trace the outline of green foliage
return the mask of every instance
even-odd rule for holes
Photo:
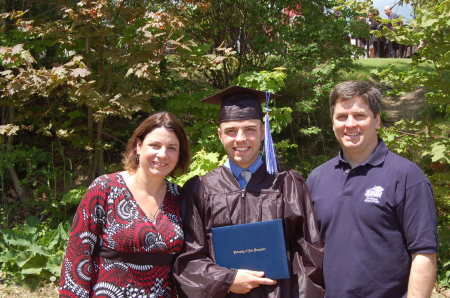
[[[243,73],[236,79],[237,85],[258,90],[265,91],[275,94],[282,90],[285,86],[286,73],[280,68],[270,72],[266,71]],[[277,99],[272,99],[269,103],[269,114],[272,133],[279,133],[292,122],[292,109],[289,107],[276,107],[277,103]],[[265,103],[263,105],[265,108]]]
[[[74,175],[71,171],[70,160],[67,160],[64,155],[54,152],[47,152],[34,146],[30,147],[24,144],[20,144],[15,146],[4,146],[0,144],[0,149],[3,153],[0,157],[0,173],[7,173],[7,169],[11,167],[18,168],[17,173],[21,177],[20,181],[21,185],[28,189],[32,190],[28,198],[24,199],[22,208],[29,208],[35,212],[39,212],[45,209],[49,209],[56,202],[51,200],[47,201],[46,198],[57,198],[59,190],[65,191],[68,187],[69,181],[73,180]],[[65,160],[63,162],[64,166],[55,166],[55,160],[60,158]],[[40,200],[41,207],[38,209],[32,207],[36,202],[36,200]],[[15,208],[15,205],[10,205],[9,208]]]
[[[448,129],[448,123],[439,121],[427,121],[401,120],[395,123],[395,126],[388,128],[383,128],[380,133],[386,143],[393,147],[396,152],[418,163],[423,163],[425,164],[438,162],[444,164],[450,164],[450,160],[448,154],[450,151],[450,143],[449,139],[444,137]]]
[[[237,85],[245,87],[273,93],[277,93],[281,89],[285,87],[284,81],[286,78],[286,73],[281,69],[274,69],[276,70],[271,72],[267,71],[253,72],[244,73],[239,76],[236,81]]]
[[[340,74],[343,81],[348,80],[356,80],[373,81],[374,79],[378,80],[381,74],[389,70],[394,75],[400,72],[405,72],[410,70],[412,66],[412,59],[406,58],[385,58],[381,59],[359,59],[355,61],[355,68],[350,71],[340,71]],[[420,71],[428,72],[432,70],[431,64],[424,64],[419,67]],[[388,82],[394,84],[399,83],[393,78]],[[395,89],[391,91],[395,93]]]
[[[170,100],[166,108],[177,115],[182,115],[185,124],[185,128],[193,145],[192,152],[202,151],[211,152],[223,152],[222,146],[217,137],[217,123],[211,119],[217,119],[219,108],[218,106],[200,103],[201,99],[213,94],[216,90],[209,88],[200,92],[186,93],[180,93]],[[245,87],[253,88],[274,93],[278,93],[284,86],[284,80],[287,76],[280,68],[273,71],[248,72],[241,75],[237,78],[235,84]],[[278,101],[272,99],[270,103],[270,117],[272,132],[278,133],[287,127],[292,122],[292,109],[288,107],[276,107]],[[287,145],[283,147],[286,149],[292,147]],[[283,145],[288,143],[279,143]]]
[[[304,134],[305,135],[316,135],[321,132],[321,128],[314,126],[306,128],[303,129],[300,129],[300,133]]]
[[[285,96],[282,101],[282,105],[289,106],[292,110],[292,122],[282,133],[274,138],[290,138],[293,144],[302,145],[283,155],[286,159],[281,162],[288,165],[297,165],[295,168],[304,174],[306,164],[313,161],[315,155],[329,155],[328,148],[334,147],[334,138],[329,124],[328,101],[329,92],[340,79],[340,72],[345,72],[352,68],[351,56],[357,54],[358,49],[350,45],[348,41],[348,35],[357,35],[355,23],[357,14],[343,6],[340,17],[330,12],[322,17],[313,14],[316,18],[306,25],[301,18],[294,19],[293,25],[286,33],[285,38],[294,40],[289,45],[289,55],[279,56],[279,60],[273,59],[286,68],[287,75]]]
[[[176,183],[183,185],[190,178],[196,175],[201,176],[212,170],[225,161],[227,155],[222,155],[217,152],[223,152],[222,146],[218,140],[217,135],[217,124],[212,123],[210,119],[217,117],[218,109],[211,105],[207,105],[199,103],[200,99],[215,92],[211,90],[207,92],[202,92],[192,95],[186,94],[182,94],[170,102],[170,106],[171,110],[180,113],[188,108],[193,114],[194,120],[187,122],[192,126],[187,126],[186,130],[190,136],[191,140],[195,142],[194,156],[188,173],[175,179]],[[245,73],[239,76],[236,80],[240,86],[252,88],[273,93],[277,93],[280,89],[284,87],[284,81],[286,74],[280,69],[271,72],[267,71]],[[279,132],[287,126],[292,120],[291,115],[292,111],[289,107],[271,108],[270,117],[272,131]],[[287,139],[276,144],[278,150],[281,153],[288,149],[297,146],[294,144],[290,144]],[[276,104],[276,101],[270,104]]]
[[[27,218],[24,224],[11,229],[1,229],[0,248],[0,269],[8,280],[16,282],[23,282],[32,285],[43,279],[48,281],[52,276],[59,277],[60,273],[61,263],[64,252],[66,242],[68,238],[69,223],[61,223],[54,229],[49,228],[47,224],[42,222],[36,217],[31,216]]]
[[[417,52],[413,55],[410,69],[398,72],[393,71],[393,66],[378,72],[382,82],[393,87],[392,93],[399,94],[420,88],[424,91],[428,109],[421,114],[423,121],[399,121],[394,127],[383,130],[383,136],[389,143],[390,148],[416,162],[427,174],[433,185],[437,209],[440,241],[438,272],[438,283],[442,286],[450,286],[449,248],[450,230],[450,195],[449,191],[450,145],[449,138],[450,124],[448,118],[450,110],[450,53],[449,32],[450,0],[421,2],[415,3],[415,10],[416,18],[410,22],[409,26],[396,25],[394,30],[383,30],[382,34],[388,38],[403,44],[417,47]]]
[[[62,196],[61,203],[61,204],[66,205],[78,205],[86,192],[87,188],[88,187],[81,187],[74,189],[70,190]]]
[[[384,34],[390,39],[395,40],[402,44],[412,45],[418,47],[416,54],[412,58],[412,68],[395,76],[390,75],[390,69],[386,75],[382,75],[382,79],[386,82],[399,84],[396,89],[403,90],[411,90],[419,86],[423,86],[427,92],[426,98],[429,103],[447,106],[442,108],[448,113],[448,103],[450,99],[450,60],[449,25],[448,20],[450,16],[450,0],[422,3],[416,10],[417,17],[411,21],[409,27],[403,26],[396,27],[396,31],[385,31]]]
[[[440,286],[450,287],[450,209],[450,193],[449,189],[450,173],[450,168],[447,163],[447,167],[443,169],[441,164],[435,163],[429,166],[436,168],[441,171],[436,171],[432,174],[428,176],[433,186],[438,219],[439,250],[438,277],[438,282]]]
[[[214,169],[218,167],[219,165],[224,163],[226,159],[226,155],[222,156],[218,153],[214,152],[208,152],[201,150],[195,153],[191,163],[189,171],[185,174],[174,179],[174,182],[179,185],[183,185],[186,181],[193,177],[197,175],[200,176],[204,175]]]
[[[193,152],[204,150],[208,152],[222,152],[222,146],[217,136],[217,123],[213,120],[217,118],[219,106],[201,103],[200,100],[214,93],[215,90],[209,88],[203,91],[180,93],[171,99],[166,105],[166,109],[183,119],[186,131],[190,139],[192,145],[190,150]]]
[[[62,0],[57,3],[42,1],[39,8],[28,3],[30,10],[23,12],[9,11],[0,15],[5,25],[0,33],[0,38],[6,41],[0,48],[0,89],[1,107],[6,109],[8,119],[2,119],[2,124],[15,125],[21,129],[25,127],[45,137],[53,137],[72,142],[75,147],[89,157],[87,171],[91,179],[104,172],[104,152],[112,146],[105,139],[107,121],[113,117],[128,118],[137,111],[152,111],[151,97],[163,92],[159,91],[169,77],[174,80],[189,74],[184,64],[184,60],[175,56],[188,56],[191,44],[184,36],[182,20],[169,4],[163,10],[159,4],[146,1],[137,2],[131,1],[120,2],[99,0],[75,2]],[[55,14],[48,14],[40,12],[47,5],[53,7]]]
[[[288,107],[282,107],[278,108],[276,107],[272,107],[274,108],[269,108],[270,110],[269,114],[270,116],[270,122],[272,133],[279,133],[285,128],[292,122],[292,108]]]
[[[362,51],[348,42],[348,36],[366,36],[367,30],[356,18],[364,14],[369,1],[265,1],[254,0],[198,1],[57,1],[43,0],[37,5],[24,1],[21,10],[1,13],[0,48],[0,107],[2,111],[0,130],[0,179],[2,191],[0,224],[7,236],[0,241],[1,265],[7,280],[27,280],[52,277],[60,262],[69,224],[58,225],[67,221],[84,193],[86,184],[106,169],[118,169],[123,149],[133,129],[152,111],[167,110],[177,115],[183,122],[192,144],[193,160],[189,173],[174,180],[181,185],[192,176],[205,174],[224,162],[223,148],[217,137],[217,106],[199,103],[201,99],[233,84],[276,93],[282,96],[270,103],[271,126],[277,152],[283,165],[297,170],[304,176],[335,153],[337,147],[330,124],[327,98],[330,91],[337,82],[354,76],[352,58]],[[448,114],[448,31],[445,26],[448,15],[448,0],[434,4],[425,3],[415,24],[384,33],[407,44],[421,45],[419,52],[412,60],[367,59],[360,63],[358,75],[367,80],[375,79],[370,70],[377,67],[376,79],[381,78],[393,93],[401,93],[419,85],[426,89],[428,101],[436,105],[423,113],[424,122],[404,122],[381,133],[393,149],[416,162],[425,169],[435,189],[441,239],[439,277],[448,282],[449,258],[444,242],[450,234],[445,228],[449,221],[448,192],[448,122],[443,121]],[[15,169],[20,184],[26,189],[26,199],[17,195],[10,169]],[[28,223],[21,227],[11,225],[22,221],[28,215],[38,216],[42,222]],[[44,246],[45,235],[55,235],[49,247]],[[386,70],[385,62],[394,64]],[[341,15],[334,14],[332,8],[340,11]],[[376,66],[367,64],[383,62]]]
[[[425,171],[433,186],[436,207],[438,219],[439,251],[438,282],[442,286],[450,286],[449,281],[449,270],[448,263],[450,259],[450,192],[449,188],[450,174],[450,160],[449,156],[450,148],[450,143],[449,138],[444,136],[448,133],[449,125],[447,120],[442,120],[436,119],[433,121],[411,121],[399,120],[393,127],[380,129],[380,134],[383,139],[391,150],[415,162]]]

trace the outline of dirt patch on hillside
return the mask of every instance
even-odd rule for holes
[[[420,111],[420,110],[424,108],[426,104],[424,98],[425,93],[423,89],[419,89],[414,92],[408,93],[404,95],[398,96],[386,96],[382,98],[381,106],[381,110],[384,115],[383,118],[383,126],[389,126],[393,125],[397,121],[404,119],[415,119]]]
[[[38,288],[34,290],[24,286],[20,285],[8,285],[0,283],[0,298],[57,298],[59,295],[59,290],[58,286],[52,283],[44,284]]]

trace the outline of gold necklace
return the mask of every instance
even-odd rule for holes
[[[161,208],[164,202],[166,191],[167,186],[165,182],[162,188],[161,187],[162,191],[160,190],[158,194],[162,192],[163,199],[162,200],[161,204],[158,206],[157,207],[155,211],[152,215],[151,221],[156,221],[156,217],[158,213],[159,210],[161,210]],[[156,203],[156,200],[155,201]]]
[[[156,220],[156,216],[159,210],[160,210],[160,206],[158,206],[153,214],[151,219],[154,220]]]

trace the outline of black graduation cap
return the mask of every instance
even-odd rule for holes
[[[278,95],[249,88],[237,86],[232,86],[200,101],[207,103],[221,105],[219,116],[220,122],[245,120],[254,119],[261,119],[265,116],[265,127],[264,150],[266,158],[266,169],[269,174],[278,173],[278,164],[274,148],[270,131],[270,126],[268,113],[269,111],[268,105],[270,97],[274,98],[279,97]],[[261,105],[264,101],[266,104],[266,114],[263,113]]]
[[[261,119],[265,116],[262,110],[261,103],[266,102],[267,93],[259,90],[237,86],[232,86],[200,101],[207,103],[221,105],[219,116],[220,122],[229,121],[233,121],[253,119]],[[277,95],[271,94],[271,98],[278,97]]]

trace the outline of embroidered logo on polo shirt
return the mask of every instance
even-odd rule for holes
[[[381,197],[384,190],[384,188],[380,186],[375,186],[371,188],[366,190],[365,194],[364,194],[366,198],[365,198],[364,202],[371,203],[377,203],[377,205],[380,201],[379,200]]]

